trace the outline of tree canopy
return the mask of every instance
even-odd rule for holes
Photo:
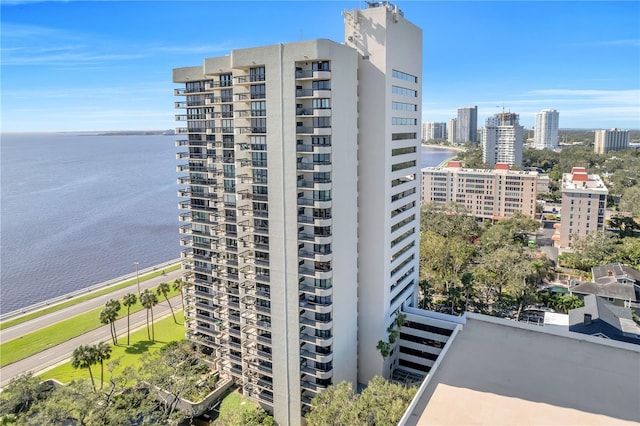
[[[362,425],[391,426],[396,426],[418,390],[414,387],[392,383],[380,377],[374,377],[360,395],[354,392],[350,383],[343,382],[328,388],[313,399],[311,410],[305,417],[309,426],[358,426]]]

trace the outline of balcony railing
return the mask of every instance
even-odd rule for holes
[[[306,78],[328,78],[330,75],[330,71],[331,70],[328,69],[324,70],[297,70],[295,74],[295,78],[299,79]]]

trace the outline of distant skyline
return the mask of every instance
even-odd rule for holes
[[[176,128],[173,89],[179,86],[172,83],[172,68],[202,64],[203,58],[227,54],[233,49],[321,38],[344,41],[342,10],[367,7],[364,1],[285,1],[281,2],[215,1],[64,2],[0,0],[2,131],[77,131],[171,129]],[[479,128],[488,116],[503,110],[519,113],[521,124],[528,129],[534,127],[536,113],[546,108],[560,111],[559,128],[640,129],[640,1],[540,1],[530,2],[396,1],[406,18],[423,29],[423,121],[446,122],[457,115],[457,108],[477,104]]]

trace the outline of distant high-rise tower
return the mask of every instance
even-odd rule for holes
[[[344,11],[345,44],[324,39],[233,50],[228,55],[204,59],[203,65],[173,69],[173,81],[183,85],[174,92],[183,98],[174,105],[186,111],[175,117],[186,124],[176,129],[185,164],[179,165],[183,215],[180,214],[184,264],[187,337],[215,354],[217,367],[235,379],[245,394],[272,412],[280,425],[297,425],[316,394],[342,381],[367,383],[375,374],[387,377],[400,360],[398,351],[383,359],[375,345],[386,338],[400,308],[415,303],[418,274],[420,221],[420,133],[422,74],[422,31],[404,18],[401,10],[387,2],[375,2],[366,9]]]
[[[539,149],[558,149],[559,112],[553,109],[546,109],[536,113],[536,118],[534,134],[534,148]]]
[[[493,166],[498,163],[505,163],[511,165],[522,165],[523,133],[523,127],[519,125],[519,115],[514,113],[498,113],[488,118],[482,132],[483,161],[489,165]]]
[[[451,145],[457,144],[456,132],[457,122],[457,118],[453,118],[448,121],[447,126],[447,140]]]
[[[469,106],[469,107],[458,108],[458,114],[456,124],[456,142],[459,144],[464,144],[468,142],[477,142],[477,106]]]
[[[423,138],[425,141],[446,139],[447,135],[446,128],[446,123],[440,122],[427,122],[423,124]]]
[[[597,130],[595,133],[594,153],[603,154],[612,151],[617,151],[627,149],[629,149],[630,135],[628,130],[619,130],[615,128],[608,130]]]

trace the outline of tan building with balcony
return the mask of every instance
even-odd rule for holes
[[[450,161],[447,167],[430,167],[422,169],[422,177],[423,181],[421,199],[422,204],[433,202],[441,204],[449,202],[455,202],[465,207],[470,214],[478,218],[497,220],[512,216],[518,212],[533,218],[536,211],[536,199],[539,186],[538,181],[539,174],[535,171],[518,171],[510,170],[508,164],[497,164],[494,170],[463,168],[459,161]]]
[[[556,226],[556,234],[552,237],[557,247],[564,248],[571,248],[573,236],[584,236],[592,232],[603,232],[608,190],[599,176],[593,174],[589,175],[583,167],[574,167],[570,173],[563,174],[562,185],[561,220],[559,226]]]

